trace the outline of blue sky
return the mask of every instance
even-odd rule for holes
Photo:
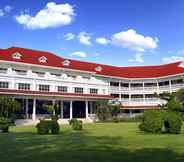
[[[0,48],[7,48],[12,46],[16,46],[36,49],[50,51],[62,56],[75,59],[90,61],[106,64],[121,66],[149,65],[166,63],[184,59],[184,1],[182,0],[126,0],[50,0],[52,1],[43,0],[38,1],[32,0],[16,1],[18,0],[0,0]]]

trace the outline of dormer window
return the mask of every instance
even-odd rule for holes
[[[47,58],[44,56],[41,57],[37,60],[41,63],[46,63],[47,62]]]
[[[65,60],[61,63],[65,66],[69,66],[70,65],[70,61],[69,60]]]
[[[102,71],[102,67],[101,66],[97,66],[95,69],[96,71],[101,72]]]
[[[21,59],[22,57],[23,56],[19,53],[17,52],[12,54],[12,58],[17,59]]]

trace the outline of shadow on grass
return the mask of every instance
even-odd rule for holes
[[[97,136],[91,136],[89,132],[85,130],[78,132],[67,130],[58,135],[45,135],[41,136],[33,132],[17,132],[6,134],[0,134],[0,162],[43,162],[105,162],[184,162],[184,156],[182,153],[181,155],[171,150],[167,149],[152,148],[148,148],[133,150],[126,149],[126,145],[123,146],[124,141],[127,141],[121,137]]]

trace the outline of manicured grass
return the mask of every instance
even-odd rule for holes
[[[138,130],[138,123],[107,123],[103,124],[97,123],[99,124],[92,124],[84,125],[84,131],[72,131],[69,125],[61,126],[61,131],[59,135],[37,135],[35,127],[12,127],[9,134],[0,134],[0,162],[124,162],[184,162],[184,128],[181,134],[177,135],[162,134],[160,135],[146,134]]]

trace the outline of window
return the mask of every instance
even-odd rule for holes
[[[44,77],[45,73],[44,72],[32,71],[32,73],[37,74],[38,77]]]
[[[0,73],[6,73],[7,71],[7,69],[5,68],[0,68]]]
[[[90,88],[90,94],[98,94],[98,89],[92,88]]]
[[[22,55],[19,53],[17,52],[12,54],[12,58],[17,59],[21,59]]]
[[[55,73],[51,73],[52,76],[61,77],[61,74]]]
[[[71,78],[76,79],[76,76],[71,74],[66,75]]]
[[[46,92],[50,91],[50,86],[49,85],[45,85],[39,84],[39,91],[46,91]]]
[[[118,87],[119,86],[119,82],[115,82],[111,81],[110,84],[110,86],[117,86]]]
[[[161,81],[163,82],[159,82],[159,86],[165,86],[169,85],[169,81]]]
[[[19,75],[26,75],[27,73],[28,72],[24,70],[20,70],[14,69],[12,70],[14,71]]]
[[[121,87],[129,87],[129,84],[127,83],[121,83]]]
[[[84,76],[83,75],[83,79],[90,80],[90,77]]]
[[[7,82],[2,82],[1,80],[0,84],[0,88],[8,88],[9,87],[9,83]]]
[[[46,63],[47,62],[47,58],[44,56],[41,57],[37,60],[42,63]]]
[[[69,60],[65,60],[61,63],[65,66],[69,66],[70,62]]]
[[[95,69],[96,71],[101,72],[102,71],[102,67],[101,66],[97,66]]]
[[[75,87],[74,90],[75,93],[83,93],[83,88],[79,87]]]
[[[18,89],[21,90],[30,90],[30,84],[26,83],[18,83]]]
[[[58,86],[58,92],[67,92],[68,87],[66,86]]]

